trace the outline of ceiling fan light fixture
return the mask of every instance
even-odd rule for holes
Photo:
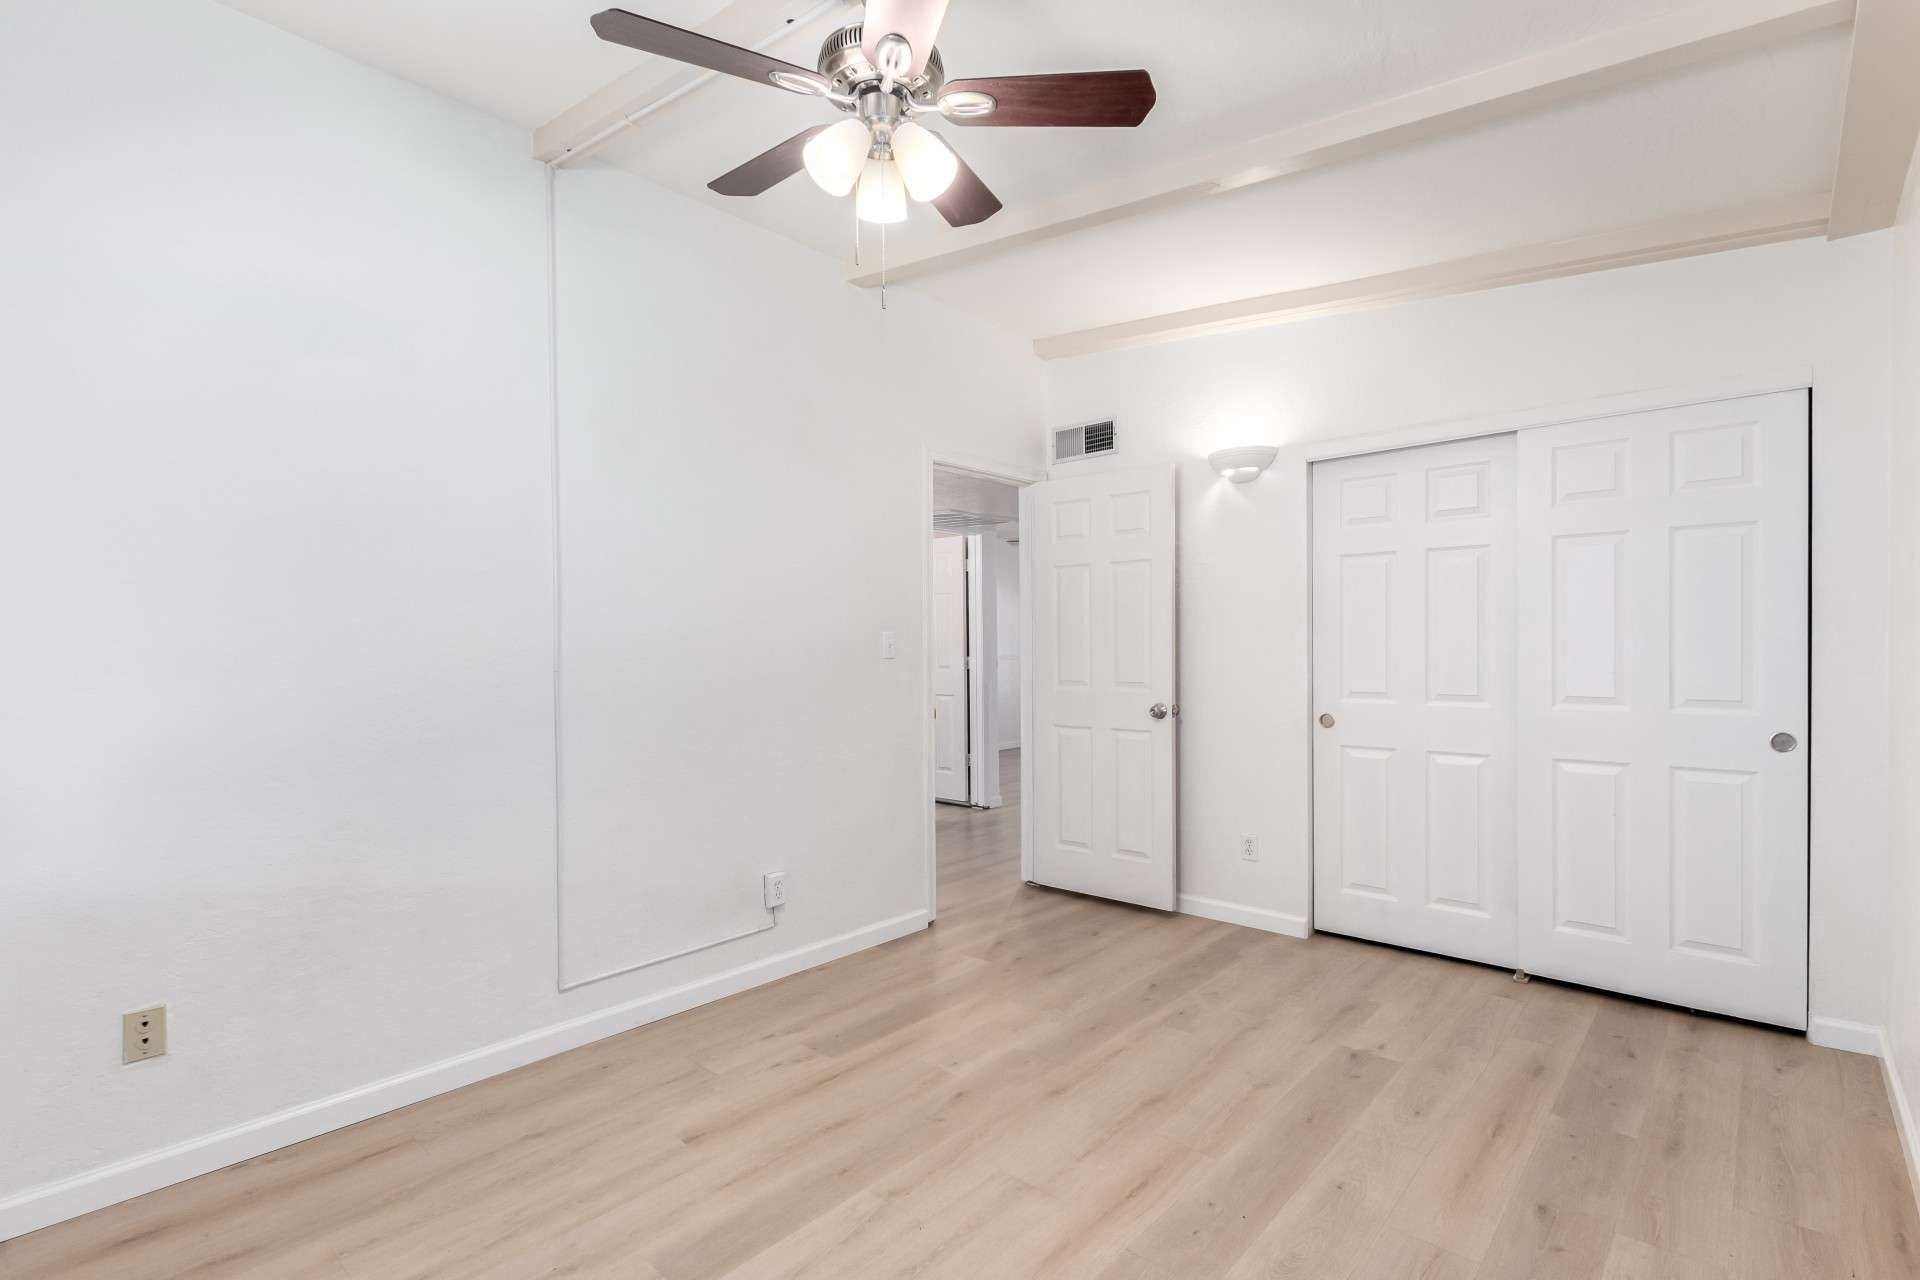
[[[906,192],[898,168],[891,159],[871,158],[860,175],[856,197],[856,214],[861,221],[876,224],[897,224],[907,219]]]
[[[830,196],[843,197],[850,193],[861,178],[872,142],[870,129],[862,120],[850,119],[841,121],[822,131],[807,142],[801,154],[806,172],[818,186]]]
[[[930,202],[944,194],[952,184],[958,171],[958,159],[941,138],[916,123],[907,120],[894,129],[891,145],[908,193],[915,201]]]

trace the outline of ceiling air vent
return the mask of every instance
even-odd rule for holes
[[[1110,453],[1115,449],[1114,421],[1110,420],[1058,430],[1054,434],[1054,461],[1059,462]]]

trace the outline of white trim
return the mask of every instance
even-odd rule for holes
[[[1853,0],[1698,0],[1649,21],[1603,30],[1573,42],[1307,123],[1203,151],[1047,200],[1028,202],[978,226],[943,232],[939,240],[888,262],[887,275],[894,283],[974,263],[1057,236],[1218,196],[1524,115],[1578,97],[1844,24],[1853,18]],[[856,267],[850,271],[851,282],[867,288],[880,284],[880,272]],[[1242,115],[1240,127],[1257,130],[1259,122]]]
[[[926,551],[926,541],[931,533],[934,513],[933,472],[937,468],[1013,485],[1019,489],[1022,518],[1026,512],[1028,487],[1044,479],[1045,473],[978,455],[929,447],[923,448],[921,535],[920,691],[919,713],[925,717],[922,735],[925,827],[923,855],[926,872],[926,914],[929,922],[937,918],[937,850],[934,728],[930,711],[932,704],[932,667],[933,603],[931,558]],[[1022,875],[1026,878],[1030,865],[1030,829],[1024,816],[1031,811],[1023,806],[1021,837]],[[1029,602],[1022,592],[1022,647],[1026,648]],[[1024,662],[1021,670],[1023,717],[1030,694]],[[1023,754],[1023,784],[1027,782],[1027,757]],[[1023,539],[1022,577],[1027,577]]]
[[[1876,1028],[1880,1033],[1879,1053],[1890,1104],[1916,1203],[1920,1208],[1920,1132],[1917,1128],[1911,1101],[1900,1074],[1897,1061],[1884,1030]]]
[[[1842,1019],[1811,1016],[1805,1036],[1813,1045],[1864,1055],[1884,1058],[1886,1054],[1886,1039],[1883,1027]]]
[[[1814,371],[1808,366],[1793,366],[1707,382],[1640,390],[1601,397],[1562,402],[1476,417],[1413,425],[1303,444],[1290,453],[1308,463],[1491,435],[1794,390],[1811,390]]]
[[[1810,1019],[1807,1034],[1808,1041],[1818,1046],[1875,1057],[1880,1060],[1884,1082],[1916,1205],[1920,1210],[1920,1128],[1916,1127],[1915,1115],[1885,1028],[1877,1025],[1816,1016]]]
[[[1039,359],[1050,360],[1182,340],[1495,289],[1811,237],[1827,234],[1831,196],[1824,193],[1755,205],[1722,209],[1566,239],[1501,249],[1382,274],[1205,305],[1036,339],[1032,347]]]
[[[918,931],[929,923],[926,911],[913,911],[807,946],[784,952],[664,991],[540,1029],[404,1073],[19,1193],[0,1203],[0,1241],[7,1240],[483,1080]]]
[[[1020,652],[1021,792],[1021,843],[1020,874],[1023,882],[1032,882],[1034,837],[1033,766],[1036,751],[1028,749],[1034,742],[1034,727],[1031,664],[1025,659],[1034,652],[1034,583],[1028,531],[1036,508],[1035,485],[1020,489],[1018,510],[1022,535],[1018,545],[1020,583]]]
[[[1242,926],[1280,935],[1303,939],[1309,936],[1310,926],[1306,917],[1184,893],[1177,896],[1179,913]]]

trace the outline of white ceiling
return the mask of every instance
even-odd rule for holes
[[[1831,179],[1846,71],[1847,33],[1842,27],[1566,103],[1546,111],[1168,211],[1097,227],[928,277],[911,285],[1022,337],[1036,337],[1731,205],[1825,190]],[[1140,130],[943,129],[1010,209],[1071,194],[1200,151],[1285,129],[1687,7],[1682,0],[1228,0],[1197,7],[1131,0],[954,0],[939,42],[950,77],[1144,66],[1154,73],[1160,103]],[[535,128],[649,58],[597,40],[586,22],[600,0],[226,0],[234,7],[526,127]],[[851,262],[852,212],[798,177],[753,200],[729,200],[706,191],[706,181],[799,130],[835,116],[820,102],[721,76],[647,116],[602,153],[605,159],[818,251]],[[628,7],[678,25],[696,26],[724,7],[724,0],[623,0]],[[937,246],[949,231],[930,208],[918,207],[910,224],[888,231],[890,253]],[[770,44],[768,53],[811,65],[815,33]],[[866,262],[879,249],[869,227]]]

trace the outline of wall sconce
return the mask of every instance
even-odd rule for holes
[[[1216,451],[1208,455],[1207,463],[1223,477],[1237,483],[1249,483],[1275,462],[1279,450],[1274,446],[1247,446]]]

